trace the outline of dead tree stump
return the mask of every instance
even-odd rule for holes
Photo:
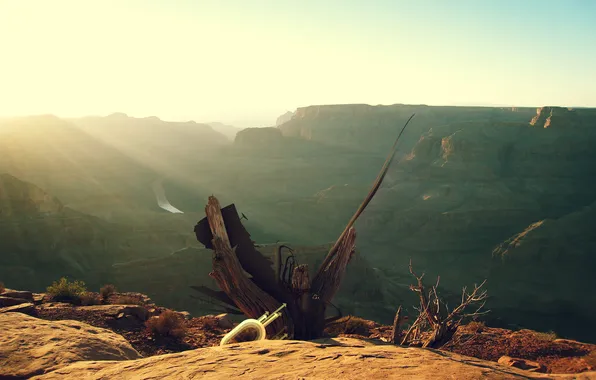
[[[276,278],[276,287],[271,286],[271,278],[268,278],[269,270],[251,270],[251,280],[246,276],[245,269],[238,258],[238,248],[233,250],[219,202],[215,197],[210,196],[205,210],[211,234],[211,245],[214,250],[213,259],[213,270],[210,274],[216,281],[220,288],[244,314],[251,318],[257,318],[266,312],[272,312],[284,303],[288,306],[283,310],[283,315],[270,325],[267,330],[268,336],[278,335],[285,329],[289,336],[299,339],[313,339],[322,336],[325,325],[325,315],[326,307],[338,290],[346,268],[355,250],[355,231],[352,226],[326,266],[319,269],[312,282],[309,281],[308,267],[302,264],[294,269],[289,287]],[[261,256],[261,261],[268,263],[265,257],[255,250],[253,244],[252,249]]]

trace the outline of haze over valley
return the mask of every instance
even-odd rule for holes
[[[491,318],[496,325],[551,329],[564,336],[594,340],[590,333],[573,327],[588,322],[595,310],[581,295],[595,288],[592,228],[594,221],[596,155],[594,151],[596,110],[553,107],[527,108],[336,105],[298,108],[290,119],[276,127],[243,129],[232,141],[206,124],[169,122],[154,117],[138,119],[121,114],[65,120],[51,115],[4,119],[0,126],[0,153],[2,226],[0,278],[12,286],[39,290],[61,275],[82,279],[95,288],[107,282],[145,293],[164,304],[202,314],[211,308],[192,298],[191,284],[215,287],[209,276],[211,254],[194,238],[193,225],[203,217],[207,197],[214,193],[223,204],[234,203],[248,218],[242,222],[266,255],[272,255],[276,241],[297,248],[298,262],[317,263],[335,240],[368,191],[402,122],[413,112],[416,116],[400,143],[397,156],[380,191],[356,225],[358,261],[351,266],[337,301],[344,310],[388,323],[396,305],[410,301],[408,263],[410,258],[430,276],[440,275],[444,291],[456,295],[462,285],[489,279]]]

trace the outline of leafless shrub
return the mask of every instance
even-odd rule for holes
[[[107,301],[110,296],[116,293],[116,288],[114,285],[110,284],[106,284],[100,289],[100,293],[99,291],[101,297],[104,302]]]
[[[465,286],[462,290],[462,294],[460,304],[451,310],[439,296],[437,290],[440,280],[438,276],[436,283],[428,291],[425,287],[422,280],[425,274],[418,276],[414,271],[410,260],[409,268],[410,272],[416,279],[417,285],[410,285],[410,289],[419,294],[420,302],[417,317],[405,334],[394,332],[394,336],[402,336],[401,345],[412,345],[426,347],[440,347],[451,339],[457,328],[466,318],[475,318],[489,311],[481,311],[485,304],[487,297],[487,291],[482,288],[487,280],[476,286],[469,292]],[[471,308],[476,308],[471,312],[467,312]]]
[[[177,312],[170,310],[166,310],[158,316],[150,318],[146,323],[146,325],[148,332],[157,337],[172,337],[178,339],[180,339],[186,335],[186,327],[183,320]]]

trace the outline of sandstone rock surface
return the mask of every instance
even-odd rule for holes
[[[0,314],[5,313],[17,312],[20,313],[28,314],[30,315],[34,313],[36,309],[34,304],[29,302],[24,302],[26,303],[23,303],[11,306],[5,307],[0,308]]]
[[[447,378],[464,379],[509,379],[574,378],[573,376],[552,376],[524,371],[476,359],[439,351],[383,345],[376,345],[353,339],[337,338],[338,339],[315,342],[289,341],[262,341],[201,349],[125,362],[105,361],[90,361],[74,363],[38,377],[34,379],[55,379],[83,377],[87,379],[131,378],[140,379],[157,378],[180,379],[184,378],[219,379],[225,378],[260,379],[369,379],[384,378],[388,379],[405,378],[428,379]],[[591,374],[582,374],[579,378],[590,378]]]
[[[140,358],[141,356],[123,337],[108,330],[94,327],[77,321],[48,321],[35,318],[19,313],[5,313],[0,315],[0,378],[9,377],[28,377],[41,374],[52,368],[57,368],[75,362],[85,360],[107,360],[114,361]]]
[[[498,361],[499,364],[507,365],[508,366],[526,370],[534,372],[545,372],[545,367],[537,362],[524,359],[514,358],[507,356],[502,356]]]
[[[34,301],[34,297],[32,292],[28,291],[24,291],[10,290],[11,291],[6,291],[1,295],[4,297],[8,297],[26,300],[27,301],[32,302]]]
[[[21,304],[27,302],[27,300],[5,296],[0,296],[0,307],[8,307]]]
[[[146,321],[150,317],[148,309],[142,306],[134,305],[117,305],[99,305],[85,306],[84,309],[91,312],[98,312],[110,317],[119,318],[130,316],[134,317],[142,321]]]

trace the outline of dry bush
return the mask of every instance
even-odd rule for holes
[[[110,296],[116,293],[116,287],[112,284],[107,284],[100,288],[100,295],[103,301],[107,301]]]
[[[537,339],[545,341],[553,341],[558,338],[557,334],[553,331],[548,331],[550,332],[533,332],[534,335]]]
[[[0,294],[5,292],[5,288],[6,290],[4,283],[2,282],[0,282]]]
[[[361,318],[355,317],[351,317],[345,322],[344,329],[344,334],[352,334],[365,335],[369,334],[370,327],[370,322]]]
[[[53,282],[53,284],[47,287],[47,292],[50,296],[52,300],[64,302],[76,303],[80,303],[81,297],[87,292],[84,281],[73,280],[75,281],[70,282],[67,278],[63,277],[59,280]]]
[[[212,318],[204,317],[203,320],[203,329],[207,331],[214,331],[221,330],[221,328],[219,324],[219,322],[216,318]]]
[[[171,337],[179,339],[186,335],[186,327],[183,318],[177,313],[171,310],[167,310],[158,315],[160,316],[150,318],[146,323],[146,327],[149,333],[156,337]]]
[[[101,302],[99,298],[98,298],[96,294],[89,292],[84,292],[79,298],[80,305],[85,306],[99,305]]]
[[[486,327],[486,325],[484,322],[480,321],[472,321],[466,325],[466,328],[470,331],[475,333],[479,333],[483,331]]]
[[[371,329],[375,327],[370,321],[360,318],[352,316],[347,316],[339,319],[330,323],[326,327],[325,332],[331,336],[337,336],[343,334],[350,334],[366,336],[371,334]]]

